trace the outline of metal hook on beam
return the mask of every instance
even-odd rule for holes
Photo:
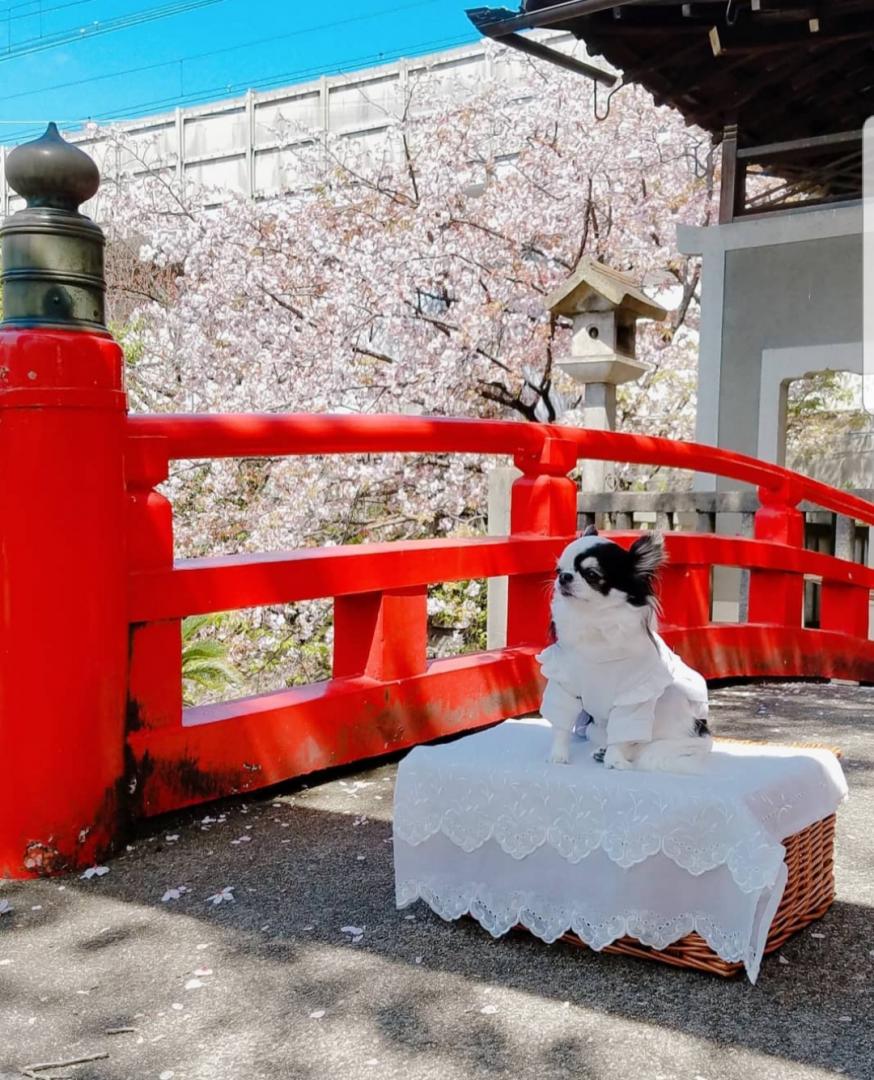
[[[624,78],[609,90],[606,100],[606,107],[603,115],[599,114],[598,107],[598,85],[596,81],[593,85],[593,104],[594,116],[597,122],[605,121],[609,116],[612,99],[617,92],[622,89],[625,84]]]

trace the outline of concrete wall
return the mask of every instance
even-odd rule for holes
[[[682,252],[702,255],[702,305],[696,438],[700,441],[775,460],[779,457],[777,431],[780,419],[776,402],[766,393],[773,416],[760,417],[763,382],[768,385],[769,375],[784,379],[826,369],[861,370],[862,312],[862,217],[860,204],[851,204],[836,209],[787,211],[708,228],[679,227],[678,238]],[[702,491],[714,488],[713,478],[697,477]]]
[[[136,153],[124,157],[102,139],[85,132],[64,132],[65,136],[93,155],[105,176],[158,170],[200,184],[259,198],[298,188],[310,178],[302,172],[299,147],[317,142],[328,132],[382,158],[391,148],[388,133],[406,107],[409,86],[424,75],[437,82],[441,101],[450,102],[484,81],[495,80],[510,85],[523,80],[531,61],[519,51],[481,43],[273,90],[149,116],[122,125]],[[560,51],[588,60],[584,46],[569,34],[535,30],[531,36]],[[0,146],[0,216],[20,210],[24,203],[6,186],[4,163],[6,148]]]
[[[856,488],[874,488],[874,423],[870,422],[864,427],[851,431],[840,431],[840,416],[833,419],[833,429],[828,439],[828,446],[799,456],[790,463],[790,467],[823,482],[843,489]]]
[[[820,364],[811,356],[812,371],[830,367],[829,346],[862,341],[862,235],[855,235],[727,251],[725,257],[722,363],[718,420],[719,445],[735,450],[759,453],[759,405],[765,350],[802,346],[813,352],[822,345]]]
[[[861,371],[863,324],[862,289],[862,214],[860,205],[848,205],[834,209],[786,211],[707,228],[679,228],[678,239],[682,252],[702,255],[702,299],[696,437],[698,441],[781,462],[785,443],[785,397],[788,380],[826,369]],[[740,615],[741,572],[728,568],[715,568],[713,583],[713,620],[735,622]],[[699,491],[737,489],[739,483],[696,473],[693,483]],[[716,532],[736,535],[743,526],[738,514],[717,514]],[[862,478],[848,477],[853,487]]]

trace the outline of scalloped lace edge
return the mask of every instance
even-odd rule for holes
[[[448,887],[434,881],[405,880],[396,882],[396,907],[402,910],[418,900],[423,901],[441,918],[451,922],[469,914],[496,939],[519,924],[549,945],[571,930],[593,951],[600,951],[622,937],[629,936],[650,947],[660,950],[696,931],[718,956],[729,963],[742,962],[751,982],[756,983],[762,958],[751,945],[738,935],[725,930],[704,912],[685,912],[669,918],[645,910],[627,909],[599,921],[580,908],[556,905],[529,892],[517,892],[499,900],[484,885],[472,885],[462,890],[454,885]]]
[[[549,846],[569,863],[577,864],[598,849],[623,870],[661,854],[691,875],[698,876],[724,865],[729,871],[736,886],[744,893],[758,892],[776,884],[787,851],[783,845],[761,834],[732,847],[721,845],[722,850],[705,852],[700,849],[678,844],[671,835],[654,838],[636,838],[638,842],[635,848],[608,834],[582,842],[577,837],[569,846],[563,837],[551,837],[549,828],[538,839],[530,835],[523,842],[517,835],[511,840],[498,835],[495,826],[489,827],[488,834],[461,837],[446,828],[443,822],[426,830],[409,828],[403,815],[395,813],[394,836],[415,848],[440,834],[468,855],[490,841],[496,843],[505,854],[518,861],[527,857],[541,847]],[[745,854],[744,847],[756,847],[767,856],[756,861]]]

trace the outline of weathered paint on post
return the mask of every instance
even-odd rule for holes
[[[86,866],[110,851],[120,835],[124,799],[123,726],[127,657],[123,452],[125,413],[120,350],[112,339],[78,331],[0,330],[0,595],[0,878],[45,874]]]
[[[96,168],[79,150],[69,163],[63,141],[53,137],[15,150],[6,163],[10,181],[28,200],[28,207],[9,219],[3,229],[4,283],[14,302],[11,320],[0,326],[0,610],[0,878],[42,875],[84,867],[107,854],[120,839],[125,805],[123,717],[127,671],[126,567],[124,535],[124,456],[126,411],[121,350],[98,321],[102,318],[102,283],[78,272],[74,246],[82,243],[82,265],[102,268],[102,234],[74,208],[96,190]]]

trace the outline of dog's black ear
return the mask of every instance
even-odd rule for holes
[[[584,532],[582,536],[595,536],[599,535],[597,529],[594,525],[588,525]]]
[[[629,553],[632,559],[635,573],[651,580],[665,561],[666,557],[663,535],[659,532],[647,532],[632,544]]]

